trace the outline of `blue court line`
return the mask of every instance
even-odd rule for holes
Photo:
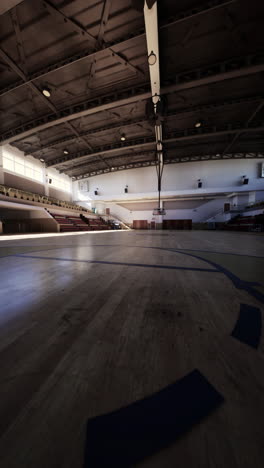
[[[227,252],[213,251],[207,250],[187,249],[189,248],[183,249],[178,249],[176,246],[177,251],[183,252],[185,251],[203,253],[209,253],[225,255],[231,255],[245,257],[259,258],[263,258],[264,260],[264,256],[252,255]],[[166,248],[153,246],[141,246],[137,245],[129,246],[131,245],[113,244],[90,244],[92,245],[77,246],[80,247],[116,247],[141,248],[166,250]],[[174,246],[170,248],[174,249]]]
[[[119,262],[104,261],[96,260],[84,260],[72,259],[56,257],[47,257],[17,254],[12,257],[27,258],[33,259],[50,260],[62,261],[71,262],[83,263],[94,264],[98,264],[115,265],[124,266],[141,267],[150,268],[167,269],[178,270],[197,271],[202,272],[219,273],[219,271],[215,269],[209,269],[185,267],[179,267],[171,265],[166,265],[144,264],[137,263]]]
[[[264,303],[264,294],[263,294],[252,287],[259,283],[253,282],[244,281],[230,271],[223,267],[217,263],[199,256],[185,252],[179,251],[176,249],[163,248],[162,250],[165,250],[183,254],[203,261],[207,263],[215,268],[220,272],[224,274],[228,278],[229,278],[236,288],[244,290],[249,294],[254,297],[261,302]]]
[[[257,234],[250,233],[246,231],[227,231],[223,230],[225,231],[218,231],[218,232],[231,234],[229,233],[238,234],[243,234],[243,238],[245,236],[255,237],[256,238],[260,238],[264,237],[261,231],[259,235]],[[154,234],[154,236],[151,234],[134,234],[133,232],[131,233],[130,232],[126,234],[132,234],[133,234],[137,236],[149,236],[153,237],[157,236],[163,236],[164,238],[164,235],[160,234]],[[169,231],[171,234],[177,230],[169,230]],[[182,231],[187,232],[189,231],[190,233],[190,230],[179,230]],[[211,230],[205,230],[208,232]],[[167,237],[170,234],[166,234]]]
[[[132,468],[146,458],[169,446],[203,420],[224,403],[224,398],[210,383],[197,368],[176,382],[153,394],[109,413],[97,416],[87,421],[84,468]]]
[[[262,318],[260,309],[246,304],[240,304],[240,313],[238,319],[234,328],[230,335],[242,342],[256,349],[258,348],[261,336],[262,322]]]
[[[191,249],[185,248],[187,249],[178,249],[176,250],[185,251],[195,252],[204,253],[210,253],[224,255],[230,255],[243,257],[262,258],[264,259],[264,256],[254,255],[243,254],[227,252],[214,251],[206,250],[201,250]]]
[[[264,303],[264,294],[251,287],[256,285],[256,282],[248,282],[242,280],[231,272],[217,263],[206,259],[197,255],[186,252],[185,250],[190,250],[188,249],[179,249],[158,247],[144,246],[133,246],[121,245],[121,247],[131,247],[161,250],[173,252],[178,253],[183,255],[187,255],[205,262],[214,267],[217,271],[222,273],[230,279],[236,288],[244,290],[249,294],[254,297],[260,302]],[[112,247],[120,247],[120,245],[104,244],[93,244],[91,245],[87,245],[87,247],[103,246]],[[10,254],[9,257],[24,256],[21,254]],[[60,249],[72,247],[75,247],[74,245],[58,247]],[[210,271],[217,272],[214,270],[205,270],[201,269],[200,271]],[[52,249],[43,249],[43,251],[52,250]],[[152,265],[153,269],[154,268],[159,266]],[[136,266],[148,266],[144,265],[135,265]],[[164,268],[166,267],[161,265],[160,267]],[[210,251],[201,251],[206,252],[210,253]],[[61,258],[57,260],[62,260]],[[55,251],[57,248],[54,249]]]
[[[38,249],[31,252],[41,252],[53,250],[57,250],[66,248],[70,248],[99,247],[116,247],[135,248],[152,249],[156,249],[165,250],[167,249],[162,247],[148,246],[131,245],[109,244],[97,244],[77,245],[72,244],[64,246],[59,246],[47,249]],[[227,252],[215,251],[208,250],[188,249],[189,248],[184,249],[180,249],[176,247],[171,247],[171,249],[177,249],[177,251],[182,252],[188,251],[189,252],[207,253],[236,256],[242,257],[259,258],[264,259],[264,256],[256,255],[243,254]],[[14,254],[10,254],[5,256],[0,256],[0,258],[4,258],[15,255]],[[11,246],[13,248],[20,248],[21,246]],[[21,247],[31,247],[29,246],[23,246]],[[6,247],[1,247],[4,248]]]

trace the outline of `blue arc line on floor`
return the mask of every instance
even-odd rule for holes
[[[217,391],[198,370],[194,370],[183,378],[151,396],[135,402],[128,406],[98,417],[88,420],[87,427],[87,435],[85,451],[85,463],[84,468],[129,468],[144,459],[167,447],[207,416],[224,402],[224,398]]]
[[[50,248],[43,248],[29,251],[28,253],[34,253],[51,251],[56,250],[60,250],[72,248],[79,248],[110,247],[114,247],[118,248],[122,247],[126,248],[149,249],[167,250],[168,248],[152,246],[148,246],[115,244],[86,244],[78,245],[70,244],[68,245],[58,246]],[[183,249],[175,248],[179,253],[192,252],[214,254],[224,255],[253,258],[264,259],[264,256],[243,254],[229,252],[215,251],[207,250],[191,249],[187,249],[189,248]],[[7,255],[1,256],[0,255],[0,259],[15,255],[11,253]],[[9,248],[20,248],[21,246],[11,246],[7,246]],[[17,255],[23,255],[23,252],[16,254]],[[2,247],[4,249],[7,247],[5,246],[3,247],[0,246],[0,251]],[[168,249],[174,249],[173,247]],[[27,246],[22,246],[23,247],[29,247]],[[43,245],[39,247],[44,247]]]
[[[185,248],[187,249],[178,249],[176,250],[183,251],[193,252],[204,253],[209,253],[223,255],[239,256],[240,257],[258,258],[264,259],[264,256],[254,255],[244,254],[228,252],[217,251],[205,250],[191,249]]]
[[[234,328],[231,335],[238,340],[254,348],[258,348],[261,336],[262,326],[262,318],[260,309],[246,304],[240,304],[240,313],[238,319]]]
[[[219,273],[219,271],[215,269],[211,269],[190,267],[183,267],[171,265],[166,265],[144,264],[137,263],[119,262],[108,261],[94,260],[84,260],[74,259],[55,257],[49,257],[37,256],[29,255],[17,254],[12,257],[33,259],[50,260],[69,262],[84,263],[91,264],[97,264],[116,265],[121,266],[142,267],[149,268],[178,270],[197,271],[202,272]]]
[[[209,260],[197,255],[181,251],[177,249],[169,248],[159,248],[155,248],[182,254],[182,255],[186,255],[203,261],[215,268],[220,272],[224,274],[234,285],[238,289],[245,290],[249,294],[262,303],[264,303],[264,294],[253,288],[254,285],[258,285],[258,283],[254,282],[243,281],[237,276],[227,269],[223,267],[219,264],[210,260]]]
[[[132,247],[161,250],[178,253],[184,255],[190,256],[197,259],[203,261],[217,269],[215,270],[200,270],[204,271],[222,272],[227,278],[231,280],[236,288],[244,290],[249,294],[255,298],[262,303],[264,303],[264,294],[253,288],[253,286],[258,284],[255,282],[250,282],[242,280],[227,269],[218,264],[193,253],[186,252],[185,250],[190,250],[188,249],[166,248],[162,247],[148,246],[130,246],[122,245],[122,247]],[[87,247],[101,246],[114,247],[120,247],[120,245],[104,244],[94,244],[90,245],[87,245]],[[11,254],[7,257],[23,256],[23,254]],[[73,246],[63,246],[57,248],[61,249],[68,248]],[[54,250],[52,249],[43,249],[42,251]],[[38,250],[39,253],[42,250]],[[0,259],[4,257],[0,257]],[[210,251],[207,252],[210,253]]]

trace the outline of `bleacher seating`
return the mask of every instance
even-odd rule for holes
[[[89,224],[90,229],[94,231],[103,230],[110,230],[111,228],[111,226],[105,222],[102,218],[87,218],[86,216],[82,215],[81,214],[82,219],[87,223]]]
[[[91,229],[91,228],[84,220],[77,216],[69,216],[68,219],[77,227],[79,231],[90,231]]]
[[[97,218],[87,218],[82,215],[80,217],[72,215],[69,216],[56,213],[49,212],[60,226],[60,232],[70,232],[85,231],[108,230],[112,228],[104,221],[100,218],[96,219]]]
[[[85,208],[68,201],[59,200],[55,198],[37,194],[14,188],[6,186],[7,185],[0,184],[0,195],[7,197],[14,198],[20,200],[30,201],[34,203],[39,203],[48,205],[52,205],[81,212],[91,212]]]
[[[263,219],[258,216],[242,216],[238,215],[230,220],[225,226],[225,230],[234,231],[262,231],[263,229]]]
[[[74,210],[75,212],[92,213],[89,210],[73,203],[60,200],[50,197],[29,192],[23,190],[10,187],[0,184],[0,196],[3,195],[2,200],[5,197],[9,197],[10,201],[17,201],[12,199],[22,200],[29,204],[36,205],[36,203],[43,204],[45,208],[53,217],[60,226],[60,232],[96,231],[103,230],[110,230],[112,227],[101,218],[90,218],[80,213],[80,216],[74,215],[64,215],[57,213],[53,213],[48,210],[52,210],[52,205],[61,208]],[[51,205],[48,209],[45,205]]]
[[[70,232],[79,231],[78,227],[74,225],[68,217],[58,214],[52,214],[51,212],[51,214],[59,225],[60,227],[60,232]]]

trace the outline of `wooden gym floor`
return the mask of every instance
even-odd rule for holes
[[[0,241],[1,282],[0,345],[0,468],[82,468],[87,418],[114,410],[158,391],[195,369],[199,370],[225,399],[223,405],[169,447],[138,464],[141,468],[230,468],[262,468],[264,464],[264,341],[262,333],[258,346],[251,346],[231,335],[239,316],[241,304],[260,310],[263,318],[264,304],[264,236],[252,233],[185,231],[128,231],[107,233],[6,240]]]

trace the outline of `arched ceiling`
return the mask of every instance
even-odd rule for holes
[[[74,178],[79,178],[117,170],[154,165],[156,160],[154,124],[146,109],[151,93],[143,9],[143,1],[126,0],[24,0],[0,16],[0,143],[9,143],[45,162],[48,167],[55,167]],[[162,118],[163,132],[164,162],[169,163],[227,158],[264,157],[264,37],[262,31],[264,16],[262,0],[177,0],[158,0],[161,98],[166,104]],[[45,87],[50,91],[50,98],[45,97],[42,92]],[[125,141],[121,141],[121,134],[125,134]]]

